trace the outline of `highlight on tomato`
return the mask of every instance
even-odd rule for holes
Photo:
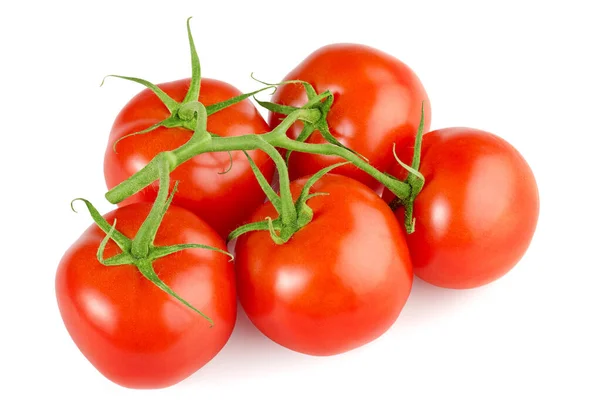
[[[526,251],[532,239],[536,227],[539,211],[539,199],[537,185],[531,169],[519,152],[510,144],[498,136],[482,130],[456,127],[437,130],[423,135],[419,170],[424,179],[424,186],[414,201],[414,232],[406,236],[415,274],[422,279],[437,286],[452,288],[472,288],[487,284],[501,277],[514,267]],[[406,140],[399,150],[399,158],[407,163],[413,153],[414,141]],[[405,167],[397,165],[392,174],[400,178],[408,176]],[[398,219],[403,222],[404,210],[401,206],[396,212]],[[389,201],[394,197],[386,191],[383,198]]]
[[[223,347],[231,335],[236,319],[236,299],[234,270],[222,238],[211,227],[188,210],[175,206],[169,207],[172,196],[167,200],[168,178],[161,188],[155,203],[136,203],[121,207],[102,217],[90,202],[82,199],[97,224],[87,229],[62,257],[56,275],[55,287],[60,314],[71,337],[79,349],[101,374],[117,384],[132,388],[160,388],[172,385],[188,377],[210,361]]]
[[[297,122],[287,132],[291,138],[312,143],[338,142],[366,158],[379,171],[388,171],[393,165],[392,144],[409,137],[414,137],[420,120],[422,103],[425,115],[424,130],[429,131],[431,116],[430,103],[426,92],[417,75],[404,63],[392,56],[369,46],[345,43],[328,45],[316,50],[284,77],[285,81],[299,80],[308,82],[318,94],[329,90],[333,95],[332,102],[320,104],[327,119],[309,127]],[[281,85],[273,95],[271,101],[284,106],[269,114],[269,123],[272,129],[281,122],[282,114],[291,112],[294,108],[303,106],[308,101],[308,96],[302,85]],[[289,159],[290,174],[292,179],[312,174],[325,167],[344,160],[338,157],[316,154],[292,152]],[[373,188],[382,186],[370,176],[351,164],[340,168],[336,173],[351,177]]]
[[[291,183],[291,192],[295,199],[308,199],[305,205],[311,209],[311,221],[295,232],[287,243],[277,244],[272,240],[273,231],[253,231],[243,234],[237,239],[235,264],[239,299],[250,320],[259,330],[274,341],[292,350],[313,355],[330,355],[342,353],[363,345],[381,336],[397,319],[410,293],[413,277],[411,263],[404,236],[392,212],[385,202],[366,186],[350,178],[339,175],[326,175],[318,180],[300,179]],[[266,220],[277,220],[277,211],[271,203],[266,203],[253,214],[252,221],[259,224]],[[305,188],[313,187],[309,196]]]

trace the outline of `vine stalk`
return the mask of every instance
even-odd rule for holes
[[[207,133],[204,128],[205,120],[198,118],[197,128],[190,140],[175,150],[165,152],[164,156],[169,162],[170,171],[195,156],[203,153],[261,149],[270,155],[274,160],[279,171],[280,183],[284,185],[289,184],[289,178],[286,171],[281,171],[282,167],[278,152],[274,153],[271,148],[278,147],[288,150],[305,152],[315,154],[339,156],[372,176],[386,187],[400,199],[408,198],[411,191],[410,185],[378,170],[361,157],[349,150],[330,143],[320,144],[301,142],[296,141],[287,137],[286,132],[293,123],[299,120],[311,123],[315,122],[322,116],[318,109],[298,109],[286,116],[282,122],[270,132],[263,134],[252,134],[230,137],[220,137]],[[159,156],[154,159],[139,171],[107,192],[106,199],[115,205],[159,179]],[[203,107],[199,102],[196,107]]]

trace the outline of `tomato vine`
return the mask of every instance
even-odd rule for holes
[[[122,137],[119,141],[133,135],[146,133],[160,126],[181,127],[194,131],[188,142],[173,150],[160,153],[139,171],[107,192],[106,199],[113,204],[117,204],[148,186],[158,179],[160,167],[164,162],[169,172],[193,157],[204,153],[240,151],[260,149],[272,158],[277,168],[279,177],[281,212],[280,219],[260,228],[270,229],[273,240],[282,243],[287,241],[297,229],[306,223],[306,215],[299,219],[298,208],[303,209],[293,202],[289,187],[289,175],[286,164],[292,151],[340,157],[368,174],[381,183],[398,198],[391,204],[393,208],[403,205],[406,210],[406,231],[413,232],[412,204],[423,185],[423,177],[418,172],[418,149],[415,149],[415,161],[406,180],[402,181],[372,166],[364,157],[343,145],[330,133],[327,122],[327,115],[334,100],[333,95],[329,90],[319,94],[309,83],[295,80],[271,84],[260,81],[265,87],[207,107],[197,100],[201,85],[201,67],[192,36],[188,19],[187,26],[192,67],[192,77],[189,89],[183,102],[179,103],[171,98],[157,86],[143,79],[114,75],[143,85],[152,91],[171,112],[171,117],[141,131]],[[308,100],[303,107],[291,107],[268,102],[257,101],[260,105],[270,110],[286,115],[282,122],[269,132],[261,134],[250,133],[233,137],[221,137],[206,130],[208,116],[268,89],[287,84],[301,84],[307,94]],[[298,120],[304,124],[303,133],[295,140],[288,137],[285,132]],[[307,143],[306,139],[318,129],[328,143]],[[424,117],[422,109],[420,126],[417,135],[419,143],[422,134]],[[234,237],[248,228],[241,227],[229,236]],[[278,153],[277,148],[287,150],[285,159]],[[278,236],[274,231],[280,231]]]

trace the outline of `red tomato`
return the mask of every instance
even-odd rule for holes
[[[181,181],[173,203],[193,211],[224,237],[248,218],[254,209],[264,202],[265,195],[258,184],[243,152],[232,152],[233,166],[227,174],[218,174],[229,169],[230,159],[227,153],[209,153],[196,156],[173,171],[171,182]],[[114,122],[105,155],[104,171],[108,189],[112,188],[139,170],[161,151],[173,150],[186,142],[193,135],[191,131],[181,128],[159,128],[147,134],[132,136],[117,143],[117,154],[113,150],[113,143],[121,137],[146,128],[167,118],[171,113],[150,90],[146,89],[133,98],[122,110]],[[248,99],[208,116],[208,131],[224,137],[267,132],[270,128]],[[205,105],[211,105],[241,94],[237,89],[223,82],[202,78],[200,101]],[[158,85],[176,101],[183,101],[191,80],[185,79]],[[266,154],[258,150],[248,151],[267,179],[273,177],[274,167],[272,161]],[[158,183],[123,201],[120,206],[142,201],[152,202],[156,196]]]
[[[494,281],[509,271],[521,258],[528,247],[534,233],[539,211],[539,202],[537,186],[531,169],[517,150],[504,140],[490,133],[479,130],[466,128],[447,128],[424,134],[420,170],[425,178],[425,186],[414,202],[415,232],[406,236],[416,276],[435,285],[450,288],[472,288]],[[400,157],[406,164],[412,160],[412,142],[405,145],[400,153]],[[403,178],[407,175],[398,164],[393,174]],[[403,221],[404,213],[401,208],[396,213],[399,220]],[[390,200],[394,197],[386,190],[383,199]]]
[[[184,299],[213,319],[213,328],[206,320],[143,277],[135,266],[103,266],[97,261],[96,252],[105,234],[94,224],[71,247],[62,258],[56,276],[56,291],[60,312],[69,333],[80,350],[97,369],[109,379],[123,386],[134,388],[158,388],[172,385],[188,377],[212,359],[226,343],[233,329],[236,318],[235,278],[233,268],[226,255],[213,251],[201,249],[188,249],[154,261],[154,269],[163,281]],[[155,245],[169,245],[185,243],[199,243],[225,249],[224,241],[215,231],[189,211],[172,205],[167,212],[155,240]],[[118,209],[104,216],[110,224],[117,218],[117,229],[132,239],[152,205],[137,203]],[[110,240],[104,253],[106,258],[118,254],[121,250]]]
[[[419,79],[410,68],[394,57],[370,47],[354,44],[334,44],[320,48],[314,52],[283,79],[288,80],[298,79],[310,82],[319,94],[329,89],[334,95],[334,102],[327,118],[331,133],[346,146],[363,155],[379,170],[386,171],[393,165],[392,144],[406,137],[414,137],[420,121],[421,105],[425,101],[425,131],[429,130],[431,113],[428,97]],[[292,179],[311,174],[329,165],[343,161],[337,157],[294,152],[290,159],[290,175]],[[302,85],[288,84],[278,88],[272,99],[275,103],[299,107],[308,101]],[[354,178],[374,188],[379,187],[379,183],[352,165],[336,168],[336,173]],[[298,122],[287,132],[290,137],[297,138],[302,130],[302,124]],[[314,132],[309,139],[309,143],[326,143],[319,132]],[[269,121],[272,128],[278,125],[283,115],[271,113]]]
[[[411,288],[413,276],[408,250],[402,233],[391,210],[373,191],[358,182],[343,176],[326,175],[315,184],[311,191],[330,193],[310,199],[308,203],[314,212],[313,220],[294,235],[290,241],[282,245],[275,245],[267,232],[261,231],[242,235],[236,243],[236,269],[239,298],[250,320],[269,338],[290,349],[311,355],[330,355],[345,352],[369,342],[383,334],[396,320],[407,299]],[[267,202],[253,214],[253,221],[263,221],[267,216],[274,218],[276,214],[271,204]],[[292,194],[298,196],[306,178],[292,182]]]

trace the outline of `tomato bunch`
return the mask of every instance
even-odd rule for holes
[[[172,385],[188,377],[216,356],[229,338],[235,325],[237,298],[255,327],[275,342],[290,349],[310,355],[331,355],[349,351],[378,338],[396,321],[409,296],[414,275],[436,286],[460,289],[477,287],[498,279],[516,265],[529,246],[535,230],[539,209],[538,191],[532,171],[517,150],[497,135],[472,128],[447,128],[429,132],[431,109],[425,89],[416,74],[404,63],[372,47],[350,44],[328,45],[311,54],[281,82],[244,95],[227,83],[203,78],[188,22],[188,34],[192,59],[192,78],[156,85],[138,78],[121,77],[147,86],[124,107],[114,122],[105,154],[106,199],[120,207],[102,217],[89,201],[81,199],[95,222],[64,254],[57,271],[55,284],[59,310],[70,336],[89,361],[108,379],[130,388],[157,388]],[[268,88],[277,88],[270,101],[257,102],[271,112],[267,124],[249,98]],[[234,242],[234,255],[227,252],[227,242]]]

